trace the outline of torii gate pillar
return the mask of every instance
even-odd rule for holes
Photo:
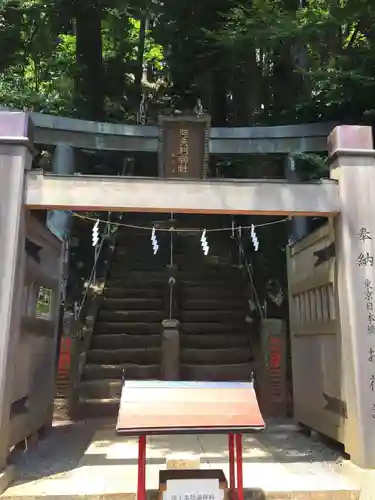
[[[328,139],[328,150],[331,168],[331,178],[339,180],[339,200],[340,214],[337,219],[336,238],[337,286],[340,317],[342,362],[341,373],[345,393],[342,399],[347,402],[347,420],[345,428],[345,444],[352,461],[362,468],[375,468],[375,283],[375,153],[373,149],[372,132],[371,127],[359,126],[339,126],[333,130]]]
[[[23,202],[24,198],[24,184],[25,170],[31,169],[32,159],[30,150],[32,143],[32,128],[27,114],[20,112],[0,112],[0,478],[6,466],[7,457],[9,452],[10,410],[11,406],[13,370],[12,355],[18,343],[20,332],[20,324],[22,315],[25,245],[25,226]]]

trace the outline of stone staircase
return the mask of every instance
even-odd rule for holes
[[[158,233],[160,249],[157,255],[153,255],[149,232],[125,229],[119,232],[108,279],[104,291],[78,392],[79,400],[79,410],[86,416],[103,416],[117,413],[122,376],[129,379],[159,379],[162,375],[161,363],[162,321],[168,317],[168,272],[169,252],[168,233]],[[248,308],[244,293],[246,285],[239,269],[232,266],[229,250],[232,245],[228,233],[225,238],[210,238],[210,256],[205,257],[201,249],[199,233],[178,233],[175,239],[174,275],[176,279],[174,316],[180,321],[180,378],[184,380],[249,380],[252,371],[251,324],[246,322]],[[192,220],[198,224],[202,223],[198,217]]]
[[[241,270],[233,265],[234,256],[231,255],[235,245],[229,238],[228,233],[209,233],[208,238],[210,249],[208,257],[203,254],[200,243],[201,233],[179,233],[177,240],[175,262],[178,269],[177,294],[178,310],[177,314],[180,322],[180,375],[182,380],[250,380],[252,369],[251,324],[247,322],[249,310],[245,292],[246,284]],[[210,227],[210,219],[203,225],[204,218],[198,217],[195,222],[201,221],[201,227]]]
[[[167,248],[163,245],[158,254],[154,257],[149,232],[140,232],[125,229],[119,231],[107,282],[104,289],[103,296],[96,320],[90,347],[79,388],[79,413],[98,416],[112,414],[117,411],[121,386],[122,376],[131,379],[158,379],[161,375],[161,341],[162,321],[166,315],[165,306],[167,283],[164,270],[167,262]]]

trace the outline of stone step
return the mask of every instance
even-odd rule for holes
[[[245,287],[233,286],[228,285],[224,287],[196,285],[187,286],[185,283],[181,287],[181,295],[187,299],[199,300],[201,298],[220,298],[233,299],[237,298],[244,299],[244,293]]]
[[[134,299],[139,298],[145,299],[146,298],[164,298],[166,287],[164,283],[162,286],[151,287],[147,287],[141,286],[137,288],[126,287],[125,283],[123,287],[105,287],[104,292],[104,297],[109,298],[130,298]]]
[[[98,314],[98,321],[107,321],[112,323],[121,322],[138,322],[141,320],[145,322],[156,323],[160,322],[165,319],[165,315],[164,311],[152,310],[109,310],[101,309]]]
[[[194,279],[190,279],[180,280],[179,283],[180,287],[187,290],[191,288],[194,289],[204,288],[213,290],[223,288],[225,289],[236,290],[236,289],[245,290],[246,283],[242,281],[238,280],[216,279],[204,279],[198,277]]]
[[[105,419],[109,418],[114,419],[117,417],[119,409],[120,398],[80,398],[78,404],[76,404],[74,414],[75,419],[78,420],[101,418]],[[100,498],[106,498],[105,494]]]
[[[249,362],[245,363],[231,364],[223,364],[215,365],[209,364],[181,364],[180,369],[180,374],[181,380],[210,381],[249,381],[251,378],[253,364]]]
[[[138,274],[139,275],[127,275],[123,277],[109,277],[106,284],[106,288],[143,288],[147,287],[156,288],[166,287],[168,283],[168,278],[166,273],[158,273],[159,276],[147,276],[147,271],[143,272],[143,276]]]
[[[127,282],[141,282],[145,283],[152,282],[162,282],[168,280],[167,272],[163,269],[159,270],[154,270],[150,271],[146,270],[135,270],[131,269],[121,273],[119,275],[113,274],[111,268],[109,276],[109,280],[110,282],[118,280],[119,282],[123,282],[125,277]]]
[[[210,280],[214,281],[217,280],[222,281],[233,282],[238,283],[243,281],[243,276],[235,271],[231,269],[213,268],[209,268],[201,266],[197,266],[191,269],[178,269],[177,277],[184,283],[185,279],[189,281],[195,280],[198,282],[206,280]]]
[[[198,276],[191,275],[183,278],[177,278],[179,284],[182,288],[189,287],[203,287],[210,288],[214,289],[223,287],[224,288],[228,287],[233,288],[239,287],[245,290],[245,283],[242,278],[234,279],[227,279],[221,276],[204,276],[206,275]]]
[[[231,322],[229,321],[241,322],[241,321],[245,322],[246,312],[243,307],[243,310],[239,310],[235,311],[231,310],[181,310],[179,314],[179,318],[181,322],[215,322],[224,321]]]
[[[128,250],[118,250],[114,252],[111,262],[111,269],[124,267],[123,268],[128,270],[133,270],[133,264],[134,266],[134,270],[161,270],[169,263],[169,254],[159,254],[154,255],[151,247],[150,252],[146,252],[138,250],[131,252]]]
[[[200,239],[191,244],[183,244],[186,242],[178,242],[174,247],[173,257],[176,262],[186,263],[191,265],[193,262],[189,260],[190,255],[197,256],[200,262],[204,263],[207,265],[215,264],[219,262],[228,262],[227,257],[231,255],[230,249],[226,247],[222,247],[219,242],[214,242],[211,238],[209,244],[209,254],[205,255],[203,252]]]
[[[182,255],[178,255],[174,254],[173,259],[174,264],[182,271],[196,271],[199,269],[206,271],[220,269],[224,272],[229,271],[231,262],[230,260],[221,255],[210,255],[209,260],[201,251],[195,251],[194,249],[186,250],[186,254]]]
[[[226,282],[225,287],[222,283],[220,286],[215,282],[210,281],[205,283],[196,282],[190,283],[177,281],[180,295],[187,298],[198,299],[202,297],[211,298],[219,298],[224,297],[228,299],[242,298],[244,301],[244,296],[245,286]],[[164,282],[130,283],[125,279],[120,283],[117,282],[114,287],[109,281],[104,289],[104,296],[110,298],[164,298],[167,290],[168,284],[166,279]]]
[[[244,282],[243,276],[230,269],[220,269],[198,266],[191,269],[177,269],[173,271],[173,275],[180,283],[199,283],[207,281],[218,282],[226,282],[238,284]],[[166,262],[157,267],[150,265],[143,264],[138,267],[129,262],[127,265],[112,265],[109,274],[109,280],[120,279],[124,279],[133,281],[158,282],[159,280],[168,279],[168,263]]]
[[[189,255],[189,261],[181,262],[175,261],[178,271],[183,275],[192,273],[196,275],[204,274],[221,275],[227,277],[233,277],[242,276],[237,267],[233,266],[226,262],[222,262],[218,261],[209,263],[201,262],[197,262],[191,259]]]
[[[131,248],[135,246],[142,251],[145,249],[152,248],[151,241],[151,230],[149,229],[137,232],[130,232],[126,234],[118,234],[116,240],[116,245]],[[162,245],[170,248],[166,246],[169,244],[169,233],[162,231],[156,229],[157,238],[161,249]],[[152,228],[152,224],[145,224],[145,227]]]
[[[117,379],[106,379],[102,380],[90,380],[82,381],[79,387],[78,394],[80,398],[85,400],[92,399],[118,399],[121,395],[122,381]]]
[[[161,348],[145,348],[141,349],[129,348],[127,349],[90,349],[87,354],[87,362],[91,364],[99,364],[114,365],[135,362],[141,365],[152,365],[160,363],[161,357]]]
[[[213,260],[213,257],[219,257],[223,258],[227,255],[234,251],[233,245],[223,245],[222,241],[216,240],[210,236],[207,238],[209,246],[209,253],[206,257],[203,252],[200,238],[187,238],[182,241],[175,241],[174,252],[177,258],[184,260],[188,260],[189,254],[193,254],[198,256],[202,261],[209,262]]]
[[[86,364],[83,371],[83,380],[92,380],[115,379],[121,380],[123,376],[128,379],[159,379],[161,375],[161,368],[159,364],[149,365],[143,365],[132,363],[116,364],[110,365],[100,364]]]
[[[173,275],[182,286],[209,286],[213,287],[224,286],[244,286],[245,282],[242,276],[233,275],[214,272],[183,272],[177,271]],[[168,276],[167,267],[164,271],[144,270],[127,270],[123,268],[114,269],[110,271],[108,281],[108,286],[120,286],[126,283],[139,284],[168,284]]]
[[[101,308],[108,310],[130,310],[134,311],[139,310],[164,310],[164,300],[161,298],[113,298],[105,296],[102,302]]]
[[[161,322],[153,322],[155,323],[140,321],[128,322],[124,321],[120,322],[102,321],[98,321],[95,327],[94,335],[99,334],[137,334],[141,335],[158,334],[162,333],[162,326]]]
[[[221,334],[201,335],[187,335],[181,334],[181,338],[180,342],[182,348],[201,349],[211,349],[215,348],[220,349],[228,348],[237,347],[249,348],[250,342],[250,335],[225,335]]]
[[[166,265],[160,265],[160,267],[153,267],[152,269],[148,269],[143,266],[139,269],[135,269],[131,264],[128,268],[123,266],[117,266],[111,267],[108,275],[108,279],[112,280],[119,279],[128,280],[128,279],[132,282],[143,282],[148,283],[148,281],[154,282],[158,282],[169,279],[168,278]]]
[[[131,238],[132,237],[124,238],[121,242],[121,240],[116,241],[116,245],[114,255],[131,255],[136,257],[141,258],[145,255],[150,255],[154,258],[157,258],[162,255],[169,255],[170,250],[169,245],[163,246],[167,243],[165,238],[158,238],[159,244],[159,249],[157,253],[158,254],[154,254],[151,240],[151,234],[145,238],[139,236]],[[164,245],[161,245],[162,241]]]
[[[243,321],[238,322],[216,321],[209,322],[186,322],[180,323],[180,329],[181,333],[191,334],[192,335],[197,334],[195,335],[207,334],[205,335],[225,334],[229,336],[235,334],[242,334],[247,331],[248,325]]]
[[[178,269],[182,272],[193,272],[198,273],[200,272],[207,273],[211,272],[230,276],[235,275],[241,275],[239,268],[230,261],[221,259],[220,257],[215,257],[210,261],[192,260],[190,255],[185,258],[187,259],[177,258],[174,257],[174,262],[177,266]]]
[[[169,259],[167,257],[162,259],[155,260],[151,258],[151,256],[145,258],[141,260],[136,260],[130,256],[120,256],[113,258],[112,263],[110,270],[110,274],[113,275],[117,274],[121,275],[130,271],[148,271],[146,272],[159,271],[165,269],[169,263]]]
[[[113,334],[100,335],[94,334],[92,338],[92,348],[97,349],[102,349],[141,348],[160,347],[161,343],[161,335],[154,335],[150,334],[146,335]]]
[[[240,347],[233,347],[221,349],[217,348],[209,349],[201,349],[183,348],[181,351],[181,363],[186,364],[221,365],[246,363],[252,361],[252,352],[250,348]]]
[[[231,300],[226,297],[216,298],[205,298],[195,299],[188,297],[190,298],[181,299],[179,304],[180,308],[186,311],[196,310],[197,311],[229,310],[233,311],[240,310],[245,311],[248,306],[246,301],[243,298],[239,300]]]
[[[153,253],[153,249],[151,241],[151,235],[149,234],[148,238],[144,239],[139,237],[123,239],[123,241],[120,240],[116,241],[116,244],[114,252],[114,256],[121,255],[128,255],[137,258],[141,259],[145,256],[151,256],[154,260],[161,256],[165,256],[169,255],[170,251],[169,242],[165,247],[161,245],[161,238],[159,241],[159,249],[156,255]],[[166,241],[163,237],[163,242],[165,245]]]

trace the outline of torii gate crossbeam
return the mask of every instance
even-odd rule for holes
[[[337,214],[339,210],[338,185],[336,181],[325,180],[315,183],[295,183],[279,180],[188,180],[85,175],[61,176],[34,171],[26,173],[25,204],[29,209],[45,209],[72,210],[154,212],[243,214],[325,216]]]

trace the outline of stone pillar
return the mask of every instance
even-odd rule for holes
[[[25,246],[25,216],[23,206],[25,170],[31,169],[32,157],[30,153],[33,137],[31,124],[26,113],[0,111],[0,118],[0,474],[5,467],[9,451],[10,411],[11,406],[14,351],[18,344],[20,333],[20,325],[23,314],[23,301]]]
[[[291,227],[292,225],[292,233],[290,236],[291,243],[298,241],[305,237],[308,233],[308,218],[303,216],[296,216],[292,218]],[[301,179],[296,170],[296,162],[292,155],[287,155],[285,162],[285,175],[288,181],[297,182]]]
[[[56,145],[53,157],[53,172],[58,174],[67,175],[74,173],[74,149],[69,145],[61,143]]]
[[[375,468],[375,283],[375,153],[373,149],[371,128],[362,126],[339,126],[333,130],[328,139],[328,148],[331,170],[331,178],[338,180],[340,213],[336,223],[336,236],[337,285],[341,333],[341,341],[340,346],[342,358],[341,374],[343,382],[344,396],[347,406],[347,418],[345,428],[345,447],[353,462],[364,468]]]
[[[74,174],[74,150],[70,145],[63,144],[56,145],[53,157],[53,173],[63,175],[67,175]],[[51,232],[61,240],[63,240],[69,226],[70,215],[68,211],[52,210],[48,211],[47,226]]]
[[[66,292],[68,284],[69,264],[69,238],[71,227],[71,215],[68,211],[58,210],[49,210],[47,216],[47,228],[58,238],[63,242],[62,251],[60,284],[58,333],[56,341],[56,359],[55,368],[57,370],[61,344],[61,340],[63,335],[64,305],[66,296]],[[70,145],[64,144],[57,144],[54,151],[52,169],[54,174],[67,175],[73,175],[75,170],[74,155],[74,150]]]
[[[163,380],[179,380],[180,376],[180,350],[179,325],[179,321],[175,319],[164,320],[162,324],[163,325],[162,342],[162,376]]]

